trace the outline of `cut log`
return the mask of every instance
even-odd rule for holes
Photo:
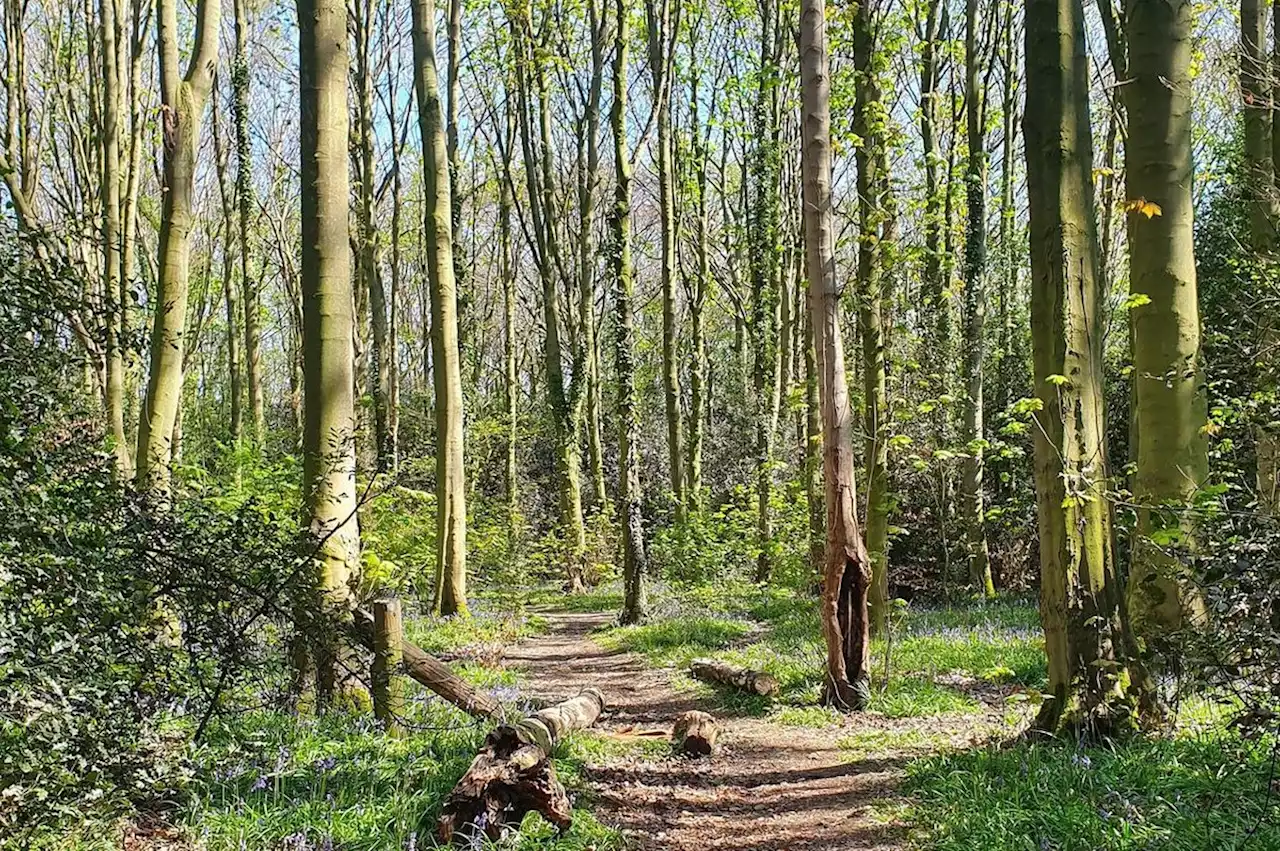
[[[779,690],[779,684],[774,677],[764,672],[737,666],[709,659],[695,659],[690,665],[690,674],[697,678],[733,687],[763,696],[775,696]]]
[[[604,709],[604,698],[598,690],[589,687],[576,697],[537,713],[513,725],[502,725],[491,732],[469,768],[446,800],[438,824],[440,838],[447,843],[457,838],[470,842],[482,834],[491,840],[498,840],[510,829],[517,827],[528,812],[538,812],[563,833],[570,825],[572,814],[567,792],[556,777],[551,758],[552,750],[567,732],[591,727]]]
[[[492,718],[500,712],[500,704],[491,696],[479,691],[455,674],[449,667],[408,640],[402,640],[401,645],[403,667],[408,676],[469,714],[481,718]],[[362,644],[372,650],[375,646],[374,633],[374,620],[371,614],[361,609],[355,609],[352,622],[354,635]]]
[[[672,737],[676,749],[682,753],[698,756],[707,756],[713,752],[719,730],[715,718],[706,712],[696,711],[689,711],[679,717],[674,726]]]

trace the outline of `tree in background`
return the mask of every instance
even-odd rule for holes
[[[179,74],[177,3],[172,0],[157,0],[157,33],[164,159],[156,300],[151,338],[150,368],[145,400],[139,425],[136,470],[137,485],[164,497],[171,485],[174,433],[180,410],[189,280],[189,237],[193,221],[194,184],[199,136],[206,101],[210,93],[218,56],[220,4],[214,0],[199,0],[194,38],[195,46],[185,77]]]
[[[415,0],[413,5],[415,76],[424,159],[425,237],[431,293],[431,334],[435,403],[436,443],[437,567],[434,608],[440,614],[466,613],[466,484],[463,451],[463,402],[451,225],[452,208],[448,158],[440,101],[435,54],[435,0]]]

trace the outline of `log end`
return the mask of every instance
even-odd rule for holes
[[[672,739],[677,751],[692,756],[708,756],[713,753],[719,730],[718,725],[714,717],[707,713],[694,710],[685,713],[676,720],[673,730]]]

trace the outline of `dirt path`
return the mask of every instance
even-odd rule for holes
[[[874,817],[873,805],[895,798],[907,756],[857,760],[837,746],[842,730],[785,726],[758,719],[729,717],[717,712],[722,725],[721,746],[713,759],[622,757],[588,767],[597,816],[621,829],[632,848],[671,851],[730,849],[737,851],[885,851],[902,848],[903,828]],[[539,700],[557,701],[571,696],[587,685],[598,687],[610,706],[599,726],[606,731],[666,727],[682,712],[701,707],[698,697],[672,688],[668,671],[650,668],[638,655],[609,652],[591,640],[590,633],[611,620],[608,614],[552,614],[550,631],[507,650],[506,665],[525,670],[523,690]]]

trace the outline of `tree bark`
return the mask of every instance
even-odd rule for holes
[[[252,212],[255,202],[252,174],[252,159],[249,135],[249,101],[250,75],[248,55],[248,0],[234,0],[234,18],[235,52],[232,64],[233,112],[237,158],[236,191],[239,219],[241,284],[244,319],[244,359],[253,446],[260,451],[265,437],[265,415],[261,357],[261,320],[260,283],[251,271],[252,245]]]
[[[357,513],[353,363],[353,297],[348,236],[348,177],[347,50],[346,9],[340,0],[298,0],[300,76],[301,191],[304,418],[303,443],[303,498],[310,535],[317,541],[318,583],[323,613],[338,623],[350,617],[349,577],[358,567],[360,541]],[[319,697],[327,700],[339,685],[340,650],[335,640],[325,639],[314,649]]]
[[[969,584],[973,592],[989,598],[995,594],[988,552],[983,485],[984,463],[984,378],[987,244],[986,233],[987,154],[986,149],[986,94],[980,80],[982,58],[979,52],[978,33],[979,20],[978,0],[966,0],[965,77],[965,96],[968,155],[966,168],[967,214],[964,266],[964,377],[965,381],[963,490],[960,499],[966,530]]]
[[[689,672],[693,677],[732,687],[766,697],[775,696],[779,693],[779,683],[773,676],[765,672],[708,659],[695,659],[690,663]]]
[[[176,0],[158,0],[157,33],[164,157],[158,281],[151,341],[150,373],[139,427],[136,476],[138,487],[166,499],[171,486],[172,437],[181,395],[189,269],[189,234],[193,219],[192,209],[199,131],[217,60],[221,4],[212,0],[199,0],[196,12],[195,47],[185,76],[180,75]]]
[[[628,45],[630,9],[627,0],[615,0],[616,19],[613,77],[613,101],[610,119],[613,138],[616,176],[614,206],[611,217],[612,235],[612,263],[616,286],[615,309],[617,330],[615,369],[618,392],[619,498],[622,525],[624,598],[621,619],[623,623],[637,623],[645,617],[646,604],[643,580],[648,568],[645,547],[640,461],[640,429],[635,369],[633,305],[634,289],[631,244],[631,166],[626,127]]]
[[[1207,406],[1200,357],[1200,331],[1193,238],[1191,111],[1191,76],[1193,5],[1187,0],[1127,0],[1125,16],[1129,80],[1124,88],[1129,129],[1126,145],[1126,186],[1129,204],[1130,291],[1150,299],[1129,312],[1133,330],[1137,444],[1134,500],[1140,506],[1128,587],[1128,602],[1137,632],[1152,648],[1188,622],[1200,623],[1204,606],[1185,566],[1170,550],[1170,534],[1184,547],[1192,542],[1195,500],[1209,473],[1206,440]]]
[[[852,445],[852,420],[845,374],[838,291],[836,284],[831,186],[830,83],[824,0],[803,0],[801,11],[800,50],[802,89],[802,146],[806,266],[810,288],[810,314],[817,348],[821,353],[821,383],[826,524],[827,530],[822,611],[822,622],[827,651],[826,700],[843,708],[862,709],[869,698],[869,640],[868,595],[871,578],[870,562],[856,518],[855,466]]]
[[[1041,610],[1049,667],[1049,694],[1035,723],[1049,733],[1072,730],[1104,734],[1132,725],[1155,708],[1149,679],[1133,654],[1134,642],[1126,624],[1123,597],[1114,559],[1106,459],[1098,250],[1093,200],[1092,155],[1082,0],[1029,0],[1026,9],[1027,96],[1024,123],[1028,177],[1032,287],[1031,305],[1036,394],[1042,407],[1036,412],[1035,471],[1041,571]]]
[[[437,571],[434,610],[443,614],[466,613],[466,487],[463,451],[463,408],[457,304],[452,253],[451,194],[448,159],[440,102],[435,53],[435,0],[413,0],[413,35],[415,66],[415,83],[419,107],[419,120],[424,156],[425,234],[431,294],[431,332],[436,424]]]

